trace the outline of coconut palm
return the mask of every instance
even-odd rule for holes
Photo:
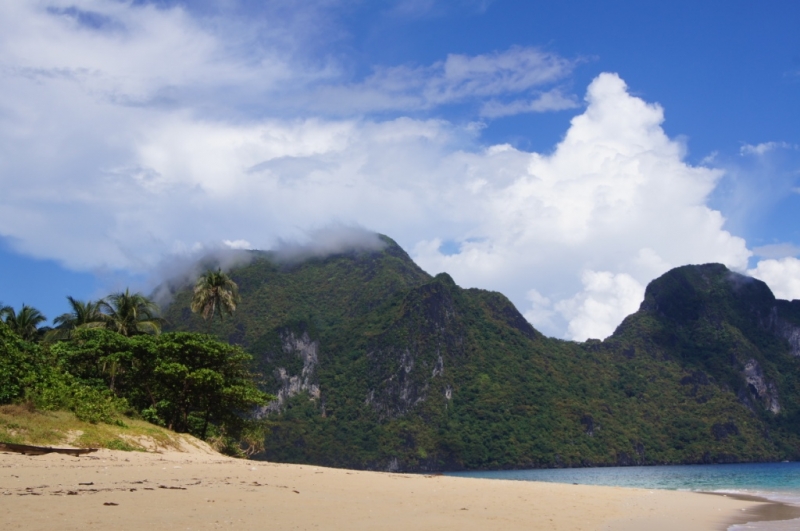
[[[73,311],[61,315],[55,318],[52,323],[57,327],[47,334],[47,339],[51,340],[66,339],[70,338],[74,330],[80,328],[96,328],[105,326],[106,315],[101,312],[100,301],[90,301],[86,302],[77,300],[70,296],[66,297]]]
[[[224,313],[233,314],[239,301],[238,286],[227,274],[218,269],[217,271],[208,271],[199,277],[195,285],[193,297],[191,304],[191,310],[195,313],[199,312],[208,323],[209,333],[213,318],[218,308],[220,320],[224,320]]]
[[[103,320],[105,327],[126,336],[148,333],[160,334],[162,319],[158,318],[159,308],[155,303],[140,293],[131,293],[127,288],[125,291],[113,294],[98,302],[99,309],[104,315]]]
[[[17,334],[24,339],[29,341],[35,339],[38,332],[38,325],[48,319],[38,310],[30,306],[23,304],[18,314],[11,305],[0,308],[0,318]]]

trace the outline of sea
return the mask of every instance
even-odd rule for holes
[[[680,490],[752,495],[800,507],[800,462],[783,462],[779,463],[759,463],[712,465],[691,465],[547,469],[496,471],[466,472],[450,473],[446,475],[477,478],[551,482],[573,484],[615,486],[654,489]],[[800,530],[800,519],[782,521],[760,522],[731,526],[728,531],[760,530],[769,531]]]

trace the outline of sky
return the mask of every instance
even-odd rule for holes
[[[536,328],[549,335],[574,340],[607,337],[641,302],[647,282],[680,265],[717,262],[765,281],[779,298],[800,300],[800,4],[796,2],[713,1],[633,2],[470,0],[330,0],[286,1],[8,0],[0,3],[0,303],[36,306],[50,319],[68,310],[65,296],[91,300],[128,287],[150,292],[178,265],[219,249],[340,248],[330,242],[362,242],[373,231],[391,236],[429,273],[449,272],[460,286],[502,291]]]

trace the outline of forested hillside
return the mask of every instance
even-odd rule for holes
[[[499,293],[459,288],[448,275],[428,276],[388,237],[383,250],[345,253],[297,262],[281,261],[271,253],[253,252],[249,263],[229,271],[241,294],[241,304],[232,317],[213,322],[212,333],[246,348],[266,378],[265,390],[278,398],[259,412],[271,421],[263,457],[281,461],[376,469],[437,470],[775,460],[800,457],[800,302],[777,301],[764,283],[731,272],[719,264],[679,267],[651,283],[639,311],[628,317],[609,339],[580,344],[544,337]],[[178,290],[164,316],[174,330],[205,331],[208,324],[190,311],[191,289]]]

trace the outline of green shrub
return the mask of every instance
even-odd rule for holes
[[[63,410],[72,411],[78,419],[92,423],[98,422],[120,424],[116,417],[124,413],[128,408],[127,401],[104,389],[97,389],[81,383],[68,373],[52,373],[48,378],[37,386],[28,390],[26,399],[32,402],[38,410]]]

